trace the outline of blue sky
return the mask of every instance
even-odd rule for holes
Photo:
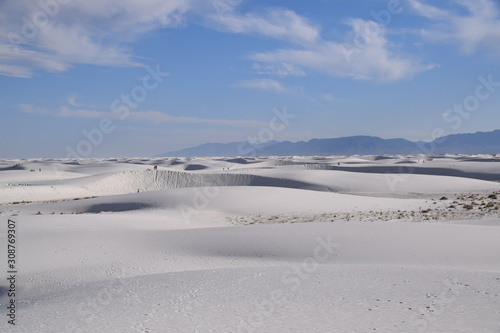
[[[389,138],[396,137],[429,141],[438,135],[491,130],[500,128],[500,2],[496,0],[375,0],[359,1],[337,0],[145,0],[141,1],[123,0],[7,0],[0,3],[0,133],[2,158],[148,156],[209,142],[244,141],[255,137],[294,141],[365,134]],[[277,124],[276,114],[287,114],[285,122]]]

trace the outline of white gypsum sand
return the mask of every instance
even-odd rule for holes
[[[17,239],[16,326],[8,325],[6,317],[0,323],[0,331],[25,332],[478,332],[500,332],[500,157],[488,155],[395,156],[318,156],[223,158],[160,158],[0,160],[0,237],[5,248],[8,218],[15,221]],[[0,283],[0,305],[5,312],[9,301],[7,279]],[[2,260],[6,273],[7,253]]]

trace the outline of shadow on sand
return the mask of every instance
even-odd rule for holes
[[[95,204],[91,206],[86,209],[85,213],[95,213],[103,211],[121,212],[152,208],[154,207],[154,205],[145,203],[130,202],[128,203],[103,203]]]

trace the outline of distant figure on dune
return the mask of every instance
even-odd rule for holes
[[[156,183],[158,174],[157,172],[157,168],[158,168],[156,164],[154,167],[155,174],[154,172],[154,180]]]

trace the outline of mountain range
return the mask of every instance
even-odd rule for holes
[[[411,141],[401,138],[387,139],[371,136],[354,136],[326,139],[312,139],[308,141],[291,142],[287,141],[271,141],[261,144],[247,142],[217,143],[208,143],[180,150],[156,155],[160,157],[206,157],[229,156],[276,156],[299,155],[374,155],[397,154],[500,154],[500,129],[489,132],[481,132],[449,135],[438,138],[431,142]]]

